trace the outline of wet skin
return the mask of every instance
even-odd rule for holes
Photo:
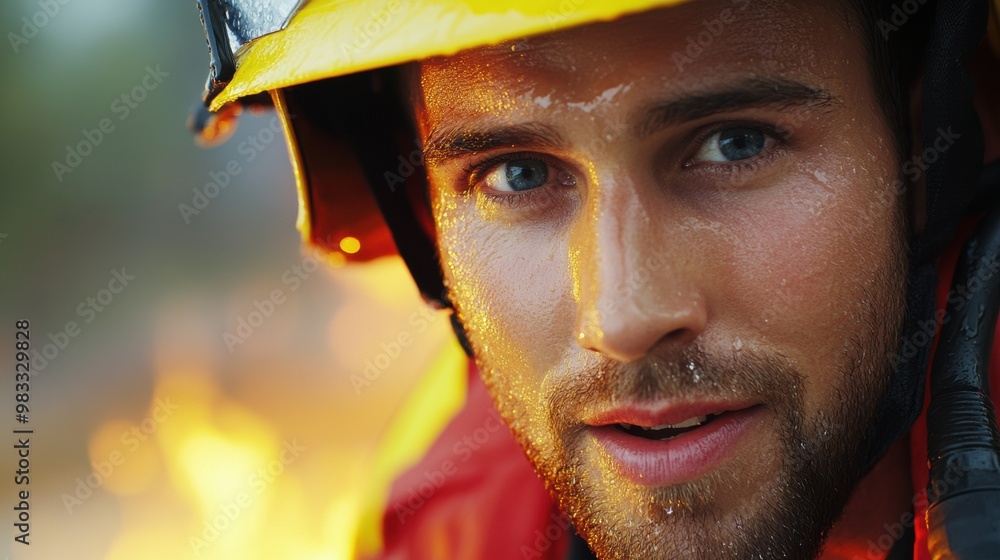
[[[601,558],[812,558],[859,479],[859,452],[890,374],[887,355],[897,344],[903,314],[905,203],[890,186],[899,175],[891,136],[873,94],[863,44],[841,2],[756,3],[743,11],[739,2],[704,0],[686,5],[425,61],[409,69],[415,119],[425,150],[438,243],[448,285],[492,396],[538,472]],[[680,405],[689,410],[750,410],[737,435],[714,454],[700,451],[700,440],[665,457],[694,465],[676,467],[644,459],[645,443],[627,465],[602,434],[599,418],[649,412],[652,423]],[[688,50],[689,42],[727,9],[726,24],[700,52]],[[890,471],[891,484],[872,493],[897,491],[908,480]]]

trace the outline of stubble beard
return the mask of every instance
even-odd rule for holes
[[[881,281],[865,288],[865,304],[859,304],[859,331],[846,340],[837,378],[824,408],[806,418],[802,397],[803,377],[783,357],[749,350],[713,356],[696,343],[670,359],[651,359],[636,368],[605,361],[597,374],[525,399],[525,392],[509,377],[476,357],[497,407],[561,509],[600,559],[717,558],[815,559],[828,533],[863,474],[863,455],[878,405],[887,390],[892,372],[889,355],[899,342],[904,309],[905,256],[894,250],[895,261]],[[583,399],[657,398],[675,395],[760,397],[773,414],[778,452],[768,467],[766,458],[755,458],[755,465],[739,458],[694,482],[659,488],[637,486],[619,476],[586,445],[586,436],[574,414]],[[754,487],[753,496],[727,508],[718,507],[722,497]],[[773,467],[773,475],[760,485],[740,474]],[[699,380],[691,377],[691,363],[701,372]]]

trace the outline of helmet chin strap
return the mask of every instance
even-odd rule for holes
[[[975,86],[968,65],[985,32],[988,13],[988,0],[939,0],[935,5],[928,4],[925,8],[935,10],[922,78],[921,154],[931,149],[938,159],[926,166],[926,224],[922,233],[911,242],[906,318],[889,389],[879,408],[865,457],[865,471],[869,470],[898,438],[909,431],[922,409],[931,344],[904,346],[903,342],[929,338],[924,326],[935,323],[935,299],[938,282],[937,260],[942,250],[952,238],[960,221],[966,216],[977,193],[988,186],[979,182],[982,169],[983,137],[980,121],[973,104]],[[933,145],[944,130],[954,142],[946,151],[937,150]]]
[[[427,194],[428,188],[425,172],[412,173],[403,185],[392,186],[385,179],[386,173],[397,168],[399,155],[404,153],[396,137],[384,131],[400,131],[408,120],[399,104],[391,74],[373,72],[339,78],[344,86],[330,92],[334,99],[327,100],[335,106],[351,107],[351,111],[336,111],[333,125],[337,133],[347,140],[352,147],[368,186],[390,232],[396,247],[425,301],[436,308],[450,310],[451,325],[462,348],[471,359],[473,354],[466,332],[450,299],[445,285],[438,251],[429,233],[431,219],[428,212],[422,222],[415,209],[427,207],[426,201],[413,193]],[[407,151],[412,150],[411,142],[403,145]],[[404,137],[413,135],[413,131],[405,131]],[[344,99],[335,99],[341,94]]]

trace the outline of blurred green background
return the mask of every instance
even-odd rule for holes
[[[244,116],[230,142],[213,150],[197,148],[184,124],[204,85],[209,60],[194,1],[18,0],[0,3],[0,28],[3,32],[0,147],[0,362],[5,373],[0,408],[6,433],[0,459],[4,472],[0,493],[4,531],[0,558],[348,558],[369,464],[380,435],[416,377],[450,339],[446,321],[436,321],[372,386],[357,391],[350,380],[423,306],[397,259],[336,270],[324,262],[293,290],[283,274],[322,259],[301,246],[295,227],[295,191],[284,140],[277,138],[249,160],[239,143],[267,128],[273,116]],[[31,466],[31,546],[13,541],[14,469],[14,404],[14,323],[29,319],[35,368],[30,390]],[[242,171],[187,224],[179,209],[233,160]],[[224,339],[276,288],[287,296],[243,343],[229,349]],[[206,531],[209,524],[235,502],[238,509],[221,531]],[[82,142],[95,145],[77,160],[66,151]],[[114,281],[115,275],[135,276],[122,290]],[[24,19],[41,22],[33,36]]]

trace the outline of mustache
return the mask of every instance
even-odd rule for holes
[[[785,356],[747,346],[739,349],[711,352],[696,342],[670,354],[653,354],[640,361],[625,363],[598,356],[576,373],[557,380],[549,393],[549,410],[557,426],[581,417],[584,411],[596,406],[609,406],[617,402],[656,402],[668,400],[715,399],[754,399],[785,410],[795,410],[800,403],[803,377]]]

